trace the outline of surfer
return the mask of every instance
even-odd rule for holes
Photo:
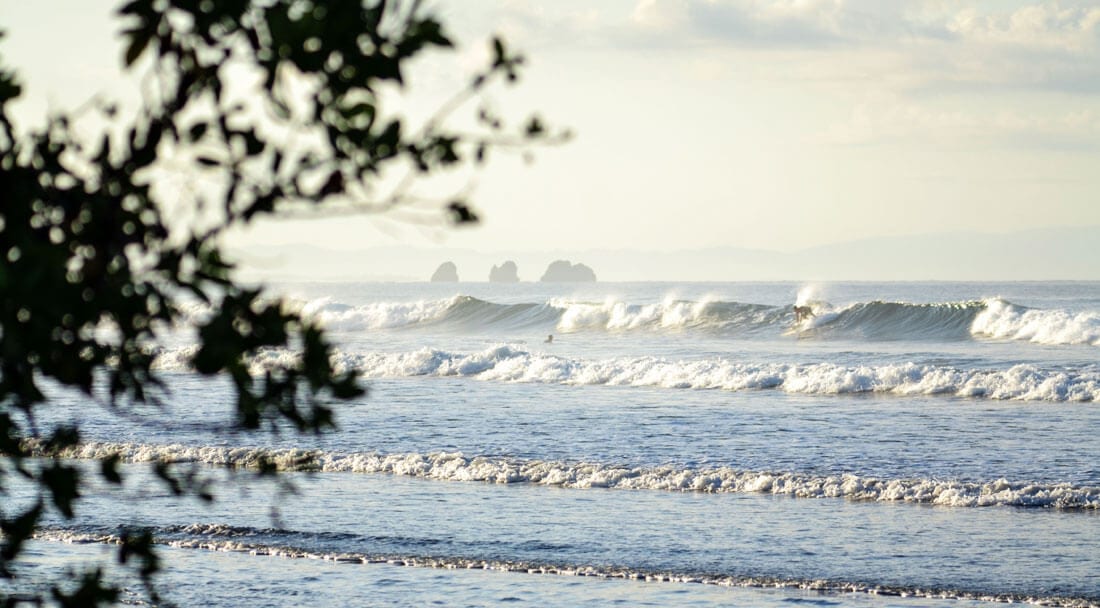
[[[794,305],[793,309],[795,316],[795,322],[799,323],[806,319],[811,318],[816,316],[811,307],[809,306],[802,306]]]
[[[551,334],[547,336],[546,340],[544,340],[544,343],[552,343],[554,338],[552,334]]]

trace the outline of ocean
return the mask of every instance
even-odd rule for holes
[[[9,593],[55,580],[74,564],[104,561],[112,578],[141,594],[133,575],[109,562],[122,526],[151,529],[166,559],[160,582],[167,598],[183,605],[534,606],[984,606],[1006,601],[1050,606],[1100,606],[1100,282],[952,283],[774,283],[537,283],[316,283],[273,286],[331,332],[337,365],[362,372],[370,394],[336,409],[340,431],[322,436],[225,431],[234,404],[226,383],[198,377],[185,364],[193,348],[184,329],[159,352],[157,366],[168,384],[167,411],[137,405],[122,416],[81,396],[54,389],[37,423],[78,422],[84,443],[68,455],[91,468],[97,456],[123,454],[124,487],[97,484],[87,491],[75,520],[50,519],[30,547],[18,582],[0,582]],[[174,498],[143,463],[162,456],[212,482],[213,504]],[[262,456],[278,461],[283,471],[276,481],[257,479],[242,469]],[[291,354],[267,350],[250,363],[256,372]],[[810,305],[816,315],[796,325],[792,305]],[[29,490],[12,480],[11,503],[30,500]]]

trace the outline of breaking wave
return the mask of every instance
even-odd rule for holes
[[[170,461],[245,468],[269,464],[286,471],[386,474],[449,481],[509,484],[521,483],[579,489],[596,488],[713,493],[753,493],[800,498],[838,498],[860,501],[915,503],[957,507],[1011,506],[1065,509],[1100,509],[1100,487],[1080,486],[1067,483],[1036,483],[1001,479],[982,483],[932,479],[886,479],[848,474],[826,476],[788,472],[738,470],[730,467],[695,469],[672,466],[633,467],[596,463],[532,460],[498,457],[469,457],[459,453],[438,452],[394,454],[333,452],[312,450],[90,442],[59,451],[58,456],[81,459],[100,459],[116,455],[128,462]],[[35,442],[27,446],[40,456],[48,453]]]
[[[319,322],[328,328],[339,331],[348,331],[372,329],[389,329],[428,324],[448,318],[457,318],[470,315],[470,308],[477,308],[487,313],[487,309],[499,306],[467,296],[455,296],[447,299],[438,300],[403,302],[378,302],[361,306],[352,306],[335,302],[328,298],[311,301],[302,306],[302,314]]]
[[[802,394],[942,395],[1000,400],[1067,402],[1100,402],[1100,369],[1081,370],[1045,369],[1022,363],[1006,369],[970,369],[911,363],[852,366],[829,363],[800,364],[739,362],[724,358],[677,360],[655,357],[622,357],[603,359],[570,358],[526,349],[521,345],[500,344],[477,352],[462,353],[426,348],[414,351],[391,353],[337,353],[332,357],[338,371],[354,369],[367,378],[460,377],[486,381],[572,385],[596,385],[740,391],[751,390],[774,390]],[[259,375],[275,364],[285,364],[298,355],[284,350],[265,350],[250,361],[252,373]],[[155,368],[163,370],[186,369],[195,347],[164,351],[155,360]]]
[[[1019,340],[1056,345],[1100,345],[1100,312],[1031,309],[998,299],[923,304],[879,301],[862,302],[836,307],[824,302],[813,302],[815,317],[795,327],[791,307],[714,300],[688,301],[669,298],[659,303],[637,304],[610,299],[601,303],[554,299],[539,303],[499,304],[464,295],[443,299],[406,302],[377,302],[354,307],[325,298],[301,304],[302,313],[334,331],[353,331],[429,327],[457,330],[504,331],[535,329],[568,332],[702,331],[730,335],[789,335],[793,327],[801,337],[838,337],[875,340],[965,340],[973,338]]]
[[[1100,346],[1100,312],[1090,311],[1074,313],[1061,310],[1041,310],[1024,308],[1001,300],[991,300],[975,319],[971,328],[973,334],[997,339],[1020,340],[1049,345],[1066,345],[1083,344]]]

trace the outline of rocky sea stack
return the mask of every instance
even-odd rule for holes
[[[542,282],[595,282],[597,279],[593,270],[589,267],[581,263],[572,264],[568,261],[564,260],[558,260],[550,264],[540,280]]]
[[[433,282],[458,282],[459,279],[456,265],[452,262],[448,261],[441,264],[432,275],[430,281]]]
[[[489,275],[489,281],[495,283],[516,283],[520,281],[518,274],[517,265],[512,261],[506,261],[499,266],[494,265],[491,269]]]

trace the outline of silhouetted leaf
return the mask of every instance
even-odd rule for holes
[[[441,23],[415,2],[314,3],[315,11],[293,0],[216,0],[126,0],[116,13],[122,21],[122,64],[150,66],[137,109],[116,113],[114,102],[94,100],[95,122],[65,113],[52,118],[44,130],[16,128],[7,104],[22,93],[17,77],[0,66],[0,251],[0,459],[0,472],[17,474],[37,485],[38,505],[4,522],[0,574],[15,560],[47,509],[73,518],[81,500],[81,469],[49,458],[25,458],[32,444],[40,456],[77,446],[81,437],[75,424],[51,429],[46,439],[27,443],[28,436],[40,437],[34,412],[47,397],[39,385],[75,389],[121,413],[139,403],[157,403],[165,386],[153,362],[165,339],[160,328],[193,321],[184,312],[196,301],[210,309],[199,323],[192,363],[196,372],[228,379],[236,404],[231,430],[286,429],[317,433],[335,428],[336,404],[366,394],[356,373],[335,371],[325,334],[258,290],[239,283],[221,250],[222,235],[285,207],[343,211],[359,202],[344,194],[380,192],[379,179],[413,167],[427,176],[464,161],[483,162],[496,144],[514,145],[498,118],[484,111],[472,136],[446,126],[459,103],[443,102],[437,115],[415,130],[405,128],[405,110],[380,89],[380,83],[403,83],[404,70],[426,49],[452,47]],[[30,604],[93,605],[115,601],[119,596],[95,569]],[[198,469],[157,461],[152,470],[173,494],[213,501],[211,486]],[[513,79],[522,60],[493,38],[491,64],[472,78],[473,90],[456,91],[459,102],[501,76]],[[141,533],[125,537],[119,559],[131,566],[137,559],[143,578],[156,572],[151,537]],[[302,357],[273,363],[256,376],[248,363],[266,349],[295,349]],[[98,476],[112,485],[123,482],[118,454],[99,460]],[[475,223],[479,217],[464,200],[444,207],[454,224]],[[411,199],[403,183],[383,207]],[[527,124],[527,136],[545,135],[542,122]],[[229,62],[256,78],[238,79]],[[260,463],[260,472],[274,472],[274,463]],[[192,224],[176,218],[203,218]]]
[[[120,461],[120,456],[117,454],[113,454],[101,460],[101,476],[110,483],[121,484],[122,480],[121,476],[118,472],[117,467]]]
[[[3,562],[7,562],[13,560],[20,550],[23,544],[33,533],[39,519],[45,510],[41,501],[37,501],[34,505],[12,520],[0,520],[0,529],[3,533],[3,541],[0,545],[0,573],[4,572]]]
[[[342,193],[344,190],[344,178],[342,172],[335,170],[330,175],[318,193],[322,198],[328,196]]]
[[[73,503],[80,495],[78,487],[79,479],[79,473],[75,468],[54,462],[50,467],[42,471],[40,478],[41,482],[50,492],[53,504],[66,518],[74,517]]]
[[[144,51],[153,37],[155,31],[146,27],[141,28],[124,32],[124,36],[129,37],[129,43],[124,58],[124,63],[125,67],[130,67],[140,56]]]
[[[541,121],[536,115],[530,118],[525,130],[527,136],[531,137],[539,135],[545,132],[545,128]]]
[[[71,592],[67,592],[57,587],[51,589],[52,598],[58,605],[64,608],[83,608],[116,603],[120,597],[118,589],[103,584],[103,574],[100,568],[81,573],[77,586]]]
[[[452,221],[457,224],[474,223],[479,221],[478,217],[464,202],[458,201],[454,201],[449,204],[447,208],[451,216]]]
[[[209,123],[201,122],[194,125],[189,129],[188,134],[191,141],[197,141],[203,138],[209,127]]]

